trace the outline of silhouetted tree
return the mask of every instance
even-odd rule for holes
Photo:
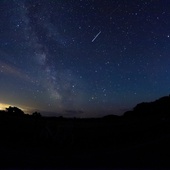
[[[24,112],[20,109],[16,107],[9,106],[9,108],[6,108],[6,111],[11,115],[17,116],[21,116],[24,115]]]
[[[41,117],[41,114],[38,112],[34,112],[32,115],[32,116],[37,117]]]

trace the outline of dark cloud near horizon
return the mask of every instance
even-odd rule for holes
[[[75,110],[66,110],[65,112],[70,115],[72,116],[73,114],[73,116],[76,115],[74,116],[80,115],[84,113],[84,111],[78,110],[79,111]]]

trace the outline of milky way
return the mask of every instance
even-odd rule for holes
[[[151,101],[164,95],[168,95],[170,91],[170,66],[169,68],[170,60],[169,56],[170,52],[170,22],[169,24],[170,14],[169,10],[170,4],[169,0],[139,0],[135,1],[129,0],[105,0],[101,1],[95,0],[46,1],[38,0],[2,0],[0,3],[0,35],[1,39],[0,48],[0,103],[15,105],[19,107],[26,108],[29,112],[38,111],[45,115],[56,115],[85,117],[94,116],[101,116],[107,114],[121,114],[125,111],[130,109],[139,102],[146,101]]]

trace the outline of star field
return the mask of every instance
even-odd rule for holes
[[[169,21],[170,17],[170,4],[169,0],[104,0],[60,0],[56,1],[52,0],[47,1],[41,0],[2,0],[0,4],[0,103],[14,105],[23,108],[29,112],[38,111],[45,115],[56,115],[86,117],[102,116],[108,114],[121,114],[130,109],[138,103],[144,101],[150,101],[170,93],[170,56],[170,25]]]

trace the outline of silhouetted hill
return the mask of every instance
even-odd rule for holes
[[[166,96],[152,102],[144,102],[136,105],[132,111],[129,111],[124,113],[124,117],[134,119],[138,118],[143,119],[149,118],[154,119],[169,119],[170,117],[170,96]]]

